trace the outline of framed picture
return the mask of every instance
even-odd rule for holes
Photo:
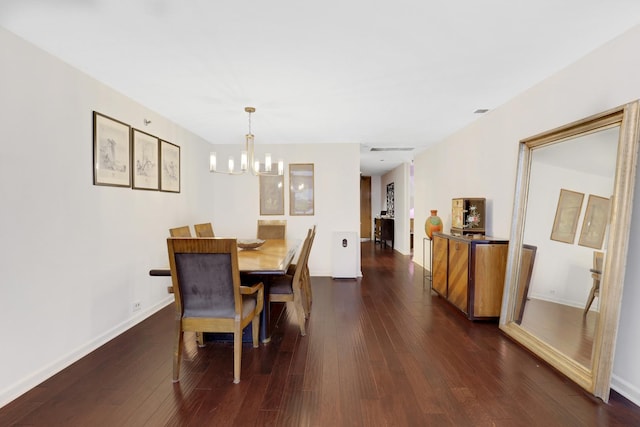
[[[179,193],[181,182],[180,176],[181,172],[180,161],[180,147],[166,141],[160,141],[160,190],[162,191]]]
[[[594,195],[589,195],[587,206],[582,225],[579,241],[579,245],[588,247],[600,250],[602,247],[607,226],[609,222],[610,199]]]
[[[93,111],[93,149],[94,177],[93,181],[94,185],[116,186],[125,187],[131,187],[131,169],[130,164],[131,160],[130,151],[130,126],[117,120]]]
[[[387,184],[386,189],[386,206],[387,214],[390,218],[394,218],[394,212],[395,208],[394,207],[395,203],[394,186],[394,182]]]
[[[153,136],[136,129],[132,129],[132,147],[133,157],[132,161],[133,167],[133,182],[132,184],[134,189],[159,190],[159,139]]]
[[[561,189],[551,235],[551,240],[572,244],[574,243],[578,220],[581,210],[584,194],[569,190]]]
[[[314,215],[314,164],[289,164],[290,200],[290,215]]]
[[[271,176],[261,175],[259,176],[260,194],[260,215],[284,215],[284,176],[277,175]],[[277,164],[272,167],[272,170],[277,170]]]

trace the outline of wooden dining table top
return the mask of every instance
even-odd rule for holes
[[[241,273],[262,274],[285,274],[295,255],[301,241],[294,239],[267,239],[263,245],[255,249],[238,249],[238,257],[239,269]]]
[[[241,273],[251,274],[274,275],[281,275],[285,274],[293,259],[300,244],[300,240],[294,239],[267,239],[263,245],[255,249],[242,249],[238,248],[238,259],[239,269]],[[165,268],[153,269],[148,272],[152,276],[170,276],[172,271],[167,267]]]

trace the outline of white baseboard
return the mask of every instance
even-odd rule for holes
[[[174,301],[173,294],[166,298],[155,305],[139,312],[130,318],[83,345],[73,350],[62,357],[16,383],[11,385],[0,391],[0,408],[4,406],[51,377],[124,332],[152,315]]]
[[[635,404],[640,406],[640,389],[632,384],[615,375],[612,375],[611,382],[611,388]]]

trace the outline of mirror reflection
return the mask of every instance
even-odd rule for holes
[[[557,128],[520,141],[513,220],[510,236],[504,294],[500,320],[500,329],[589,392],[608,402],[616,336],[623,290],[640,130],[640,101],[636,101]]]
[[[522,300],[516,306],[515,320],[521,327],[585,367],[591,368],[593,342],[599,316],[599,288],[607,242],[609,202],[614,185],[619,126],[531,150],[529,184],[523,238],[524,245],[518,292]]]

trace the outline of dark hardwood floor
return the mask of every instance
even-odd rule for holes
[[[591,366],[594,337],[599,313],[591,310],[585,315],[582,308],[531,298],[526,303],[521,325],[525,329],[586,367]]]
[[[169,306],[1,409],[0,426],[208,426],[624,426],[640,426],[640,409],[613,391],[609,405],[591,396],[500,333],[495,323],[472,323],[422,285],[422,269],[413,265],[410,258],[368,242],[362,245],[363,280],[337,280],[321,277],[313,277],[314,300],[306,338],[300,336],[298,327],[285,308],[274,309],[272,323],[274,330],[272,342],[254,350],[249,343],[243,347],[241,384],[232,384],[232,344],[214,343],[199,349],[188,336],[180,383],[171,383],[173,306]]]

